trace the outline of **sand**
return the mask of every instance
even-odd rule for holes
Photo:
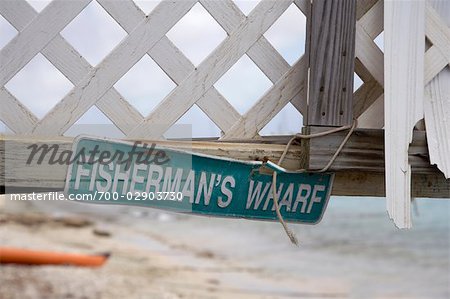
[[[6,265],[0,266],[0,299],[67,298],[75,299],[98,298],[289,298],[347,298],[346,289],[337,281],[330,281],[326,284],[318,278],[304,279],[300,282],[296,278],[266,272],[264,268],[247,265],[219,251],[215,252],[207,249],[206,243],[208,239],[201,240],[197,237],[189,237],[189,229],[183,234],[172,229],[170,234],[165,233],[164,228],[170,229],[170,224],[181,228],[187,220],[191,226],[198,220],[185,216],[180,218],[176,216],[156,213],[151,210],[122,207],[104,208],[97,205],[72,205],[68,203],[47,203],[13,202],[3,199],[3,204],[0,208],[0,245],[43,250],[84,253],[110,252],[111,256],[107,263],[99,268],[88,268],[64,266],[28,266]],[[204,218],[198,221],[201,226],[206,223]]]

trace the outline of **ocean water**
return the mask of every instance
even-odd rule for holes
[[[333,283],[342,291],[336,293],[349,298],[450,298],[450,200],[417,199],[414,204],[413,228],[409,230],[397,230],[387,216],[384,199],[374,198],[354,198],[336,197],[331,199],[327,210],[321,223],[312,226],[306,225],[288,224],[300,240],[301,245],[296,247],[291,244],[279,223],[242,220],[216,219],[194,216],[176,217],[173,222],[170,217],[161,224],[153,223],[153,227],[166,237],[197,246],[199,250],[207,249],[224,259],[262,272],[275,279],[286,280],[294,278],[300,284],[304,281],[312,279],[323,281],[325,287]]]
[[[413,203],[413,228],[409,230],[397,230],[388,218],[385,206],[385,200],[376,198],[347,198],[342,197],[332,199],[326,215],[321,223],[317,227],[304,229],[304,247],[312,251],[319,250],[330,257],[330,264],[320,267],[316,270],[318,274],[326,272],[338,275],[347,275],[352,279],[351,294],[358,298],[365,294],[365,298],[373,298],[385,296],[403,298],[450,298],[450,202],[446,200],[418,199]],[[301,237],[303,228],[297,228]]]

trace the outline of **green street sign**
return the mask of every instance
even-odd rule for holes
[[[71,153],[66,153],[69,165],[64,193],[69,200],[98,203],[136,205],[178,212],[218,217],[226,217],[268,220],[277,220],[273,198],[271,171],[277,171],[277,182],[276,191],[282,216],[286,221],[316,224],[321,220],[329,199],[334,175],[329,173],[306,173],[290,172],[270,162],[252,161],[248,162],[187,152],[160,147],[154,144],[123,142],[81,136],[75,139]]]

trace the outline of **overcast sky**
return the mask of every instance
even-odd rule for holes
[[[6,84],[6,88],[33,112],[38,118],[42,118],[56,103],[68,93],[74,85],[63,75],[42,55],[38,54],[12,79]],[[95,66],[126,36],[126,32],[118,25],[98,3],[94,0],[60,33],[90,63]],[[167,34],[168,38],[197,66],[227,37],[226,33],[198,2]],[[145,55],[123,78],[116,83],[115,88],[145,117],[176,85],[149,56]],[[272,86],[272,82],[262,73],[246,54],[214,85],[219,91],[236,109],[242,115]],[[282,16],[264,35],[286,60],[291,66],[304,53],[305,27],[305,17],[293,3]],[[277,134],[291,134],[299,131],[302,124],[301,114],[289,103],[260,133],[264,135]],[[211,137],[220,135],[220,131],[215,125],[195,104],[177,123],[182,124],[192,124],[193,137]],[[111,123],[96,107],[92,107],[87,113],[78,120],[77,124],[107,124]],[[0,15],[0,48],[7,44],[18,32]],[[239,8],[247,15],[260,1],[247,0],[245,1],[235,1]],[[160,1],[134,1],[147,15]],[[45,8],[49,1],[28,1],[38,13]],[[65,135],[73,135],[81,132],[79,127],[78,130],[69,130]],[[82,131],[89,133],[89,126],[82,126]],[[0,123],[2,132],[6,130],[3,123]],[[357,87],[361,82],[355,82]]]

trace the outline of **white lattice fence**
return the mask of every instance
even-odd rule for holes
[[[132,0],[124,1],[97,0],[107,12],[129,34],[94,68],[59,34],[92,0],[63,1],[53,1],[39,14],[24,0],[12,1],[0,1],[0,14],[14,26],[20,33],[0,51],[0,98],[1,104],[0,119],[17,134],[50,135],[62,135],[94,104],[128,137],[162,138],[163,133],[168,129],[195,104],[223,131],[222,139],[233,138],[254,138],[263,127],[284,107],[290,102],[304,115],[306,111],[306,100],[304,86],[306,59],[302,57],[291,67],[263,35],[293,2],[307,16],[308,0],[261,1],[246,17],[232,0],[199,0],[163,1],[147,17]],[[373,40],[383,31],[383,1],[359,1],[356,41],[356,71],[365,83],[354,93],[354,115],[371,120],[382,102],[383,87],[383,54]],[[40,120],[8,91],[5,85],[39,53],[43,54],[51,63],[73,83],[74,88],[48,113]],[[227,38],[202,62],[196,68],[187,58],[165,35],[198,1],[228,34]],[[114,84],[130,70],[144,55],[149,55],[178,86],[151,112],[144,117],[114,88]],[[271,81],[273,85],[243,116],[215,89],[214,84],[246,53]],[[427,35],[432,44],[426,53],[426,82],[430,82],[450,61],[450,36],[448,27],[441,21],[432,8],[427,9]],[[382,127],[382,117],[377,116],[378,123],[370,123],[374,127]]]

